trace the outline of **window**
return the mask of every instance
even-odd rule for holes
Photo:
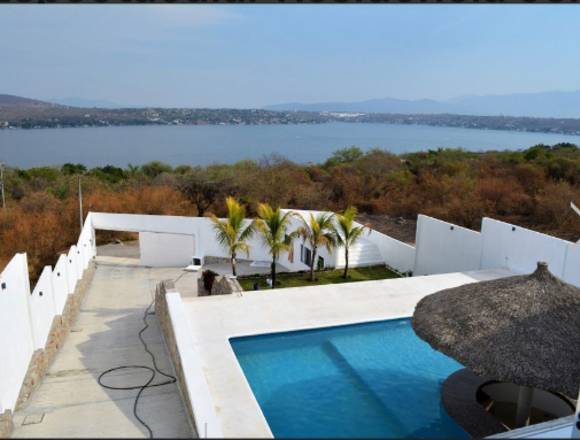
[[[308,248],[303,245],[301,245],[301,253],[300,257],[302,262],[307,265],[310,266],[312,259],[312,251]]]

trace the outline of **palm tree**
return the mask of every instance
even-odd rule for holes
[[[357,214],[357,210],[355,206],[350,206],[341,214],[337,213],[336,216],[337,223],[335,240],[338,246],[344,247],[345,251],[345,266],[343,275],[343,279],[347,279],[349,266],[349,249],[363,234],[368,228],[367,226],[354,226],[354,220]]]
[[[210,218],[213,223],[214,228],[218,242],[227,249],[230,255],[233,275],[236,276],[236,257],[238,252],[242,251],[249,255],[250,248],[247,241],[253,234],[255,225],[253,221],[248,224],[245,218],[245,207],[240,204],[236,199],[230,196],[226,198],[226,204],[228,213],[226,219],[221,220],[212,214]]]
[[[258,216],[256,220],[256,228],[260,231],[264,243],[268,248],[272,258],[271,268],[272,288],[276,287],[276,264],[281,252],[290,250],[292,246],[292,241],[297,234],[296,231],[289,234],[287,231],[292,217],[296,215],[293,211],[288,211],[283,214],[278,206],[275,210],[268,203],[260,203],[257,208]]]
[[[312,256],[310,263],[310,280],[315,281],[314,272],[314,266],[316,262],[318,247],[323,246],[330,252],[336,245],[336,235],[333,220],[334,215],[330,213],[319,213],[316,217],[311,213],[308,221],[301,217],[303,224],[296,232],[306,242],[311,246]]]

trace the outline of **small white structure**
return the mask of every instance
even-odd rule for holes
[[[203,258],[199,256],[193,256],[191,260],[191,263],[183,270],[190,272],[195,272],[200,271],[203,265]]]

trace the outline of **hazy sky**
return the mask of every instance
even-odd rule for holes
[[[289,101],[359,100],[384,97],[441,99],[471,94],[489,94],[580,89],[580,7],[576,5],[143,5],[0,5],[0,92],[43,99],[71,97],[108,100],[127,105],[234,107],[255,107]]]

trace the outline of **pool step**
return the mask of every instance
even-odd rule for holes
[[[442,406],[434,402],[416,401],[408,400],[402,401],[383,386],[389,381],[396,381],[397,386],[403,386],[407,378],[393,377],[389,376],[389,370],[384,370],[384,376],[379,372],[357,367],[359,357],[352,358],[348,351],[352,348],[352,341],[344,341],[345,347],[341,347],[341,339],[324,343],[324,351],[336,364],[340,368],[351,377],[355,379],[358,385],[384,408],[389,423],[397,433],[392,436],[419,438],[432,437],[445,437],[446,432],[442,430],[441,421],[449,418]],[[457,426],[456,431],[452,431],[453,437],[466,438],[466,433]],[[416,418],[422,420],[418,429]],[[433,411],[437,411],[438,416],[434,417]],[[356,352],[351,356],[359,356]]]
[[[404,436],[408,430],[401,423],[398,417],[392,412],[392,408],[387,407],[382,400],[352,366],[331,341],[327,341],[322,346],[323,350],[335,364],[338,367],[350,377],[355,379],[357,386],[359,387],[382,407],[390,425],[397,431],[393,436]]]

